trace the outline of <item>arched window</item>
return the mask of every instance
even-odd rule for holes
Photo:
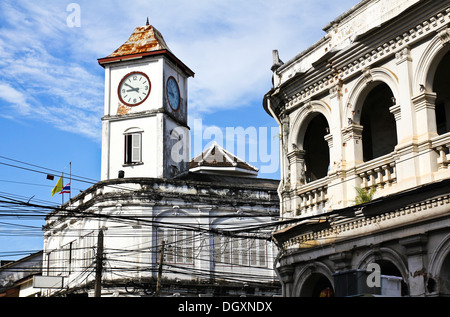
[[[303,145],[303,149],[305,152],[305,173],[306,181],[310,182],[327,176],[330,162],[329,147],[325,137],[329,132],[329,126],[325,117],[321,114],[316,114],[309,123],[305,133]]]
[[[361,113],[360,125],[363,126],[362,136],[363,148],[363,160],[368,161],[392,152],[397,144],[397,137],[396,124],[394,116],[389,110],[395,103],[394,95],[387,84],[380,82],[376,82],[364,100]]]
[[[448,52],[442,59],[437,67],[433,82],[433,91],[437,94],[435,103],[436,119],[437,130],[438,134],[442,134],[446,133],[450,131],[450,89],[449,91],[450,83],[450,52]]]

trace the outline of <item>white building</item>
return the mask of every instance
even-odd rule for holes
[[[187,124],[188,102],[188,79],[195,74],[169,50],[160,33],[149,24],[134,30],[128,41],[107,57],[99,59],[99,63],[105,70],[105,107],[103,120],[101,181],[85,191],[47,216],[44,231],[44,276],[63,276],[64,288],[43,290],[43,296],[74,295],[95,295],[96,278],[101,277],[101,296],[138,296],[155,295],[158,283],[160,296],[187,295],[191,296],[264,295],[271,296],[282,292],[273,267],[276,249],[271,242],[271,229],[268,225],[279,216],[278,181],[256,178],[256,169],[214,144],[189,162],[189,128]]]
[[[450,1],[386,0],[364,0],[324,27],[326,35],[306,50],[285,63],[280,60],[278,52],[274,50],[273,87],[264,97],[264,108],[278,123],[283,136],[281,157],[282,179],[279,191],[281,198],[281,219],[292,219],[292,224],[278,229],[274,236],[280,248],[280,259],[277,269],[282,277],[284,296],[315,296],[328,287],[340,295],[352,295],[368,292],[377,293],[381,290],[343,290],[341,282],[356,272],[365,272],[371,262],[381,266],[381,274],[401,277],[402,290],[398,295],[423,296],[449,295],[450,286],[449,176],[450,118],[449,98],[450,50]],[[356,188],[376,189],[372,202],[355,206]]]

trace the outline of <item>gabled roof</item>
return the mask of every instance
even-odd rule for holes
[[[192,159],[190,163],[190,172],[206,173],[213,174],[219,174],[223,175],[227,174],[231,176],[257,176],[258,172],[258,168],[252,166],[246,162],[234,155],[224,149],[215,142],[213,142],[211,146]]]
[[[194,72],[191,70],[183,63],[171,52],[162,35],[154,26],[149,25],[147,20],[147,25],[138,27],[135,28],[129,39],[111,54],[103,58],[98,59],[99,64],[103,66],[104,64],[132,59],[141,58],[146,56],[159,55],[165,55],[182,69],[190,76],[194,76]]]

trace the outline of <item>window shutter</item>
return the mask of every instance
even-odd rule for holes
[[[133,163],[140,162],[141,162],[141,134],[137,134],[139,133],[135,134],[132,134],[132,149],[131,160]]]

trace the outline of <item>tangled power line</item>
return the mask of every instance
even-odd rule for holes
[[[156,220],[153,216],[139,215],[127,213],[116,215],[97,213],[92,213],[87,214],[46,200],[0,191],[0,238],[19,237],[24,239],[43,236],[43,229],[42,225],[49,213],[57,211],[58,215],[65,215],[76,218],[94,217],[98,219],[107,220],[110,225],[108,229],[108,237],[119,238],[128,237],[135,234],[129,231],[130,226],[139,224],[142,228],[141,234],[160,229],[184,230],[193,233],[185,237],[182,247],[169,244],[165,247],[171,248],[177,252],[185,254],[185,262],[199,261],[213,262],[217,265],[230,265],[230,263],[221,263],[218,259],[204,258],[198,258],[198,250],[187,249],[186,244],[201,246],[209,235],[220,235],[236,239],[252,239],[270,240],[270,228],[280,224],[276,222],[247,225],[237,227],[230,225],[219,228],[206,228],[186,222],[176,223],[177,222]],[[135,255],[150,257],[162,247],[158,242],[156,245],[130,245],[120,248],[104,250],[105,266],[105,271],[119,275],[130,271],[139,272],[154,272],[156,267],[143,264],[129,263],[128,257]],[[268,279],[265,275],[237,273],[228,274],[218,271],[214,273],[175,262],[165,264],[165,272],[181,275],[200,276],[213,275],[217,278],[230,281],[236,281],[244,279]],[[63,172],[1,156],[6,162],[0,162],[2,166],[9,168],[20,169],[28,173],[36,173],[59,177]],[[73,268],[73,272],[87,279],[95,270],[95,255],[90,261]],[[5,251],[0,250],[0,258],[19,257],[35,253],[41,250],[27,250]],[[216,215],[173,215],[179,219],[196,217],[237,218],[236,213]],[[97,180],[77,175],[72,175],[72,181],[76,181],[90,186],[96,184]],[[35,186],[47,186],[41,184],[1,179],[2,183],[11,183]],[[69,234],[75,238],[80,237],[89,233],[86,229],[72,230]],[[49,260],[48,266],[56,270],[67,269],[64,267],[55,267],[61,263],[54,260]],[[96,251],[89,247],[83,247],[79,246],[71,251],[77,252]],[[215,242],[215,248],[224,248],[229,241]],[[252,218],[264,217],[268,218],[267,214],[252,214]],[[239,218],[251,217],[240,213]],[[118,185],[123,190],[132,190],[122,186]],[[250,264],[239,264],[241,268]],[[66,252],[63,250],[54,250],[58,252]],[[27,268],[19,268],[18,270],[27,270]],[[31,221],[29,225],[26,221]],[[94,230],[94,234],[99,233]],[[38,224],[34,224],[37,220]]]

